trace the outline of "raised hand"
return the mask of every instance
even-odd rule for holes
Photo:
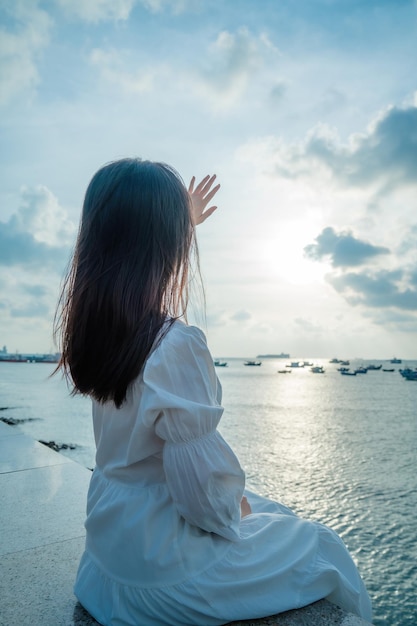
[[[216,177],[215,175],[207,175],[194,189],[195,181],[195,176],[192,177],[188,190],[191,201],[191,209],[193,221],[195,225],[203,223],[217,208],[217,206],[211,206],[206,208],[220,187],[220,183],[212,187]]]

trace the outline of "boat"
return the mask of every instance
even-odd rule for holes
[[[417,369],[413,370],[409,368],[404,368],[406,369],[400,369],[399,371],[402,377],[406,379],[406,380],[417,381]]]
[[[348,360],[341,360],[340,363],[342,366],[348,366],[350,365],[350,361]]]
[[[281,374],[292,374],[291,369],[286,369],[288,370],[278,370],[278,373]]]
[[[368,370],[367,369],[366,367],[361,366],[355,370],[355,373],[358,374],[366,374]]]
[[[309,370],[313,373],[325,373],[323,366],[314,366]]]
[[[216,360],[215,359],[214,364],[217,367],[227,367],[228,365],[228,363],[224,361]]]
[[[348,368],[344,368],[346,369],[341,369],[340,372],[341,375],[350,376],[356,376],[357,372],[357,371],[350,372]]]
[[[303,367],[312,367],[313,365],[313,363],[308,361],[304,361],[303,363]]]
[[[263,358],[272,359],[288,359],[290,358],[290,354],[288,353],[283,353],[283,352],[279,354],[263,354],[257,355],[258,360],[259,359]]]
[[[301,362],[297,361],[295,362],[291,362],[291,364],[287,365],[286,366],[286,367],[291,368],[300,368],[304,367],[304,362]]]
[[[261,366],[262,364],[262,362],[258,361],[252,361],[248,360],[250,361],[245,361],[244,364],[246,366]]]
[[[374,365],[375,364],[371,364],[367,366],[367,369],[370,370],[381,370],[382,366],[382,364],[378,366]]]
[[[342,366],[344,367],[337,368],[337,371],[342,372],[342,373],[348,371],[349,369],[349,367]]]
[[[393,372],[396,370],[393,368],[382,368],[382,371],[385,372]]]
[[[402,362],[402,360],[395,357],[393,357],[390,361],[391,364],[401,364]]]
[[[341,361],[337,358],[333,358],[328,362],[334,364],[339,364],[340,362]]]

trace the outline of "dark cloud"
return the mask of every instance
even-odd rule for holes
[[[338,292],[343,293],[349,303],[353,305],[364,305],[368,307],[385,308],[393,308],[408,311],[417,311],[417,299],[416,270],[407,273],[402,270],[388,271],[382,271],[372,274],[367,271],[360,273],[347,273],[340,276],[328,276],[327,279]]]
[[[372,309],[368,315],[368,316],[372,318],[373,323],[382,326],[386,329],[408,333],[408,332],[413,333],[417,332],[417,316],[412,313],[401,311],[397,309]]]
[[[377,120],[365,133],[352,137],[350,142],[343,144],[327,127],[321,126],[314,130],[303,145],[294,146],[280,155],[281,159],[276,168],[278,174],[291,178],[307,175],[311,172],[313,162],[325,165],[335,178],[345,185],[362,187],[377,183],[381,185],[387,190],[404,184],[417,185],[417,107],[412,106],[405,108],[393,107]]]
[[[35,268],[46,267],[49,269],[57,269],[61,271],[64,262],[68,255],[68,249],[64,248],[60,248],[37,241],[31,233],[18,231],[15,227],[13,218],[6,223],[0,221],[0,265],[7,266],[18,266]]]
[[[417,107],[401,108],[393,107],[376,123],[368,133],[357,137],[352,146],[342,146],[319,133],[311,136],[306,145],[306,155],[322,161],[331,170],[335,177],[340,179],[349,184],[364,185],[384,179],[384,182],[416,184],[417,158]]]
[[[7,222],[0,221],[0,266],[17,266],[29,269],[37,269],[42,268],[61,271],[69,254],[68,242],[73,240],[73,226],[68,220],[65,211],[60,207],[56,198],[46,187],[40,185],[34,188],[23,187],[21,191],[20,204],[16,213],[12,214]]]
[[[305,255],[312,260],[320,260],[326,257],[330,257],[333,267],[347,267],[358,266],[363,264],[373,257],[391,252],[387,248],[379,246],[375,246],[367,242],[354,237],[352,233],[345,231],[338,233],[331,227],[326,227],[316,238],[316,243],[308,245],[304,248]]]

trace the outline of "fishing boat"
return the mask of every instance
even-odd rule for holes
[[[250,361],[245,361],[244,364],[246,366],[261,366],[262,364],[262,362],[258,361],[252,361],[248,360]]]
[[[402,360],[395,357],[390,360],[391,365],[392,364],[401,364],[402,362]]]
[[[382,364],[378,366],[374,365],[375,364],[371,364],[367,366],[367,369],[370,370],[381,370],[382,366]]]
[[[406,369],[400,369],[399,371],[402,377],[409,381],[417,381],[417,369],[413,370],[409,368],[404,368]]]
[[[366,374],[368,370],[366,367],[360,366],[355,371],[356,374]]]
[[[325,373],[323,366],[314,366],[309,370],[313,373]]]
[[[228,365],[228,363],[224,361],[216,360],[215,359],[214,364],[217,367],[227,367]]]
[[[357,371],[350,372],[348,368],[345,368],[340,370],[340,374],[346,376],[356,376],[357,372]]]

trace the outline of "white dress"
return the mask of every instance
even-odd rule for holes
[[[324,597],[370,621],[371,611],[369,598],[355,566],[343,543],[335,533],[321,524],[302,520],[286,507],[244,490],[245,478],[236,456],[216,429],[222,414],[221,389],[203,333],[198,329],[177,321],[149,357],[142,373],[129,390],[127,401],[118,409],[110,402],[103,405],[93,402],[93,417],[97,456],[88,496],[86,527],[86,548],[81,560],[74,591],[82,605],[102,624],[108,626],[201,626],[220,625],[235,620],[261,617],[306,605]],[[253,513],[240,519],[240,502],[245,492]]]

